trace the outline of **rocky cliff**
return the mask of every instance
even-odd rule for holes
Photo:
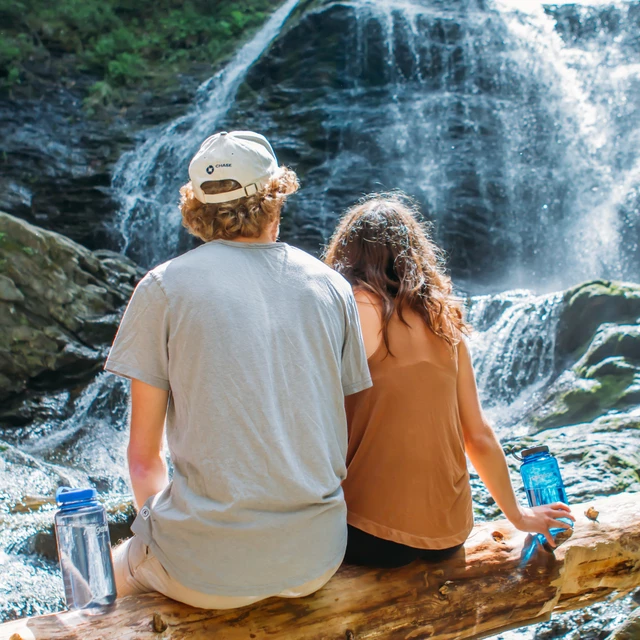
[[[4,426],[17,426],[33,420],[38,410],[45,410],[42,399],[44,393],[82,386],[100,369],[105,357],[105,348],[110,345],[117,329],[121,312],[143,272],[129,259],[107,250],[93,252],[54,232],[44,230],[0,211],[0,394],[0,423]]]

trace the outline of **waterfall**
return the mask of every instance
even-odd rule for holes
[[[454,276],[465,278],[465,286],[477,292],[522,287],[551,291],[591,277],[636,278],[640,275],[637,253],[640,224],[637,213],[640,172],[640,129],[637,125],[640,57],[634,36],[637,4],[628,0],[604,5],[547,5],[531,0],[458,0],[447,3],[434,0],[355,0],[339,3],[324,2],[293,20],[276,36],[296,3],[288,1],[220,74],[203,84],[191,112],[165,127],[150,131],[137,148],[123,156],[116,168],[112,187],[121,205],[115,226],[122,250],[149,267],[192,246],[180,227],[177,188],[187,180],[187,163],[201,141],[218,128],[252,128],[267,133],[282,160],[303,173],[302,191],[292,199],[283,223],[283,238],[314,252],[328,239],[340,212],[366,191],[400,188],[415,198],[435,225],[438,239],[450,253]]]
[[[491,296],[477,296],[470,300],[468,318],[474,329],[469,341],[474,363],[477,382],[483,407],[499,436],[520,435],[514,428],[525,415],[537,393],[543,390],[553,378],[555,338],[562,293],[557,293],[537,296],[527,291],[513,291]]]
[[[203,140],[214,133],[219,121],[230,107],[247,70],[264,51],[279,32],[285,20],[297,4],[299,0],[287,0],[270,18],[249,42],[245,44],[222,70],[199,87],[193,107],[187,114],[166,125],[148,131],[138,146],[121,157],[114,170],[112,183],[113,191],[120,206],[113,228],[122,252],[132,256],[145,265],[155,264],[179,252],[180,215],[178,209],[178,187],[188,181],[188,163]]]
[[[640,69],[637,43],[638,7],[636,2],[585,3],[546,5],[533,1],[497,0],[509,36],[516,41],[523,56],[521,68],[540,78],[556,79],[550,95],[556,102],[557,124],[571,136],[566,136],[567,175],[572,197],[564,202],[564,213],[557,228],[567,254],[558,265],[574,275],[574,280],[601,276],[620,279],[639,276],[637,202],[630,203],[629,199],[635,199],[640,181],[640,130],[637,125]],[[555,259],[548,252],[544,259]]]
[[[291,201],[285,217],[285,238],[312,251],[328,239],[338,215],[364,192],[400,188],[415,198],[435,225],[438,239],[449,253],[454,277],[464,277],[473,292],[523,287],[541,291],[558,289],[592,277],[634,279],[640,275],[637,246],[640,227],[638,216],[638,73],[640,58],[635,36],[637,2],[583,8],[547,6],[541,3],[459,0],[450,2],[391,0],[380,2],[356,1],[324,5],[285,32],[249,72],[236,102],[224,119],[225,126],[251,126],[266,132],[283,158],[302,173],[302,190]],[[317,62],[302,55],[302,43],[317,51]]]

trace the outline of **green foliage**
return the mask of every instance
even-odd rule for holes
[[[28,68],[42,58],[72,60],[73,68],[93,74],[99,78],[84,101],[89,109],[120,102],[124,98],[127,88],[138,89],[146,84],[170,83],[177,73],[187,70],[193,62],[210,63],[213,67],[236,48],[239,41],[260,25],[268,14],[283,0],[243,0],[232,2],[212,2],[205,0],[58,0],[0,0],[0,22],[3,26],[0,36],[0,84],[9,87],[26,80]]]
[[[138,54],[126,53],[122,53],[108,63],[108,77],[113,80],[116,84],[129,84],[141,78],[144,74],[144,64],[142,59]]]
[[[119,95],[117,91],[106,81],[98,81],[90,87],[88,96],[84,99],[83,104],[89,115],[93,115],[98,109],[109,107],[118,101]]]

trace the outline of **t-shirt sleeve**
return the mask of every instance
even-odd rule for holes
[[[350,290],[346,300],[346,320],[345,337],[342,354],[342,386],[345,397],[373,386],[368,365],[366,353],[362,335],[358,311],[355,299]]]
[[[168,355],[169,312],[166,295],[153,275],[149,272],[138,284],[128,304],[104,367],[109,372],[128,378],[138,379],[150,385],[166,390],[170,389],[168,369],[169,360]]]

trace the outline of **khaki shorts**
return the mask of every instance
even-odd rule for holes
[[[172,599],[195,607],[209,609],[230,609],[246,606],[272,596],[221,596],[208,594],[196,591],[184,586],[171,577],[152,553],[151,549],[137,536],[133,536],[113,550],[114,568],[118,597],[157,591]],[[318,578],[297,587],[272,594],[279,597],[292,598],[304,597],[313,593],[325,585],[336,572],[340,565],[336,565]]]

